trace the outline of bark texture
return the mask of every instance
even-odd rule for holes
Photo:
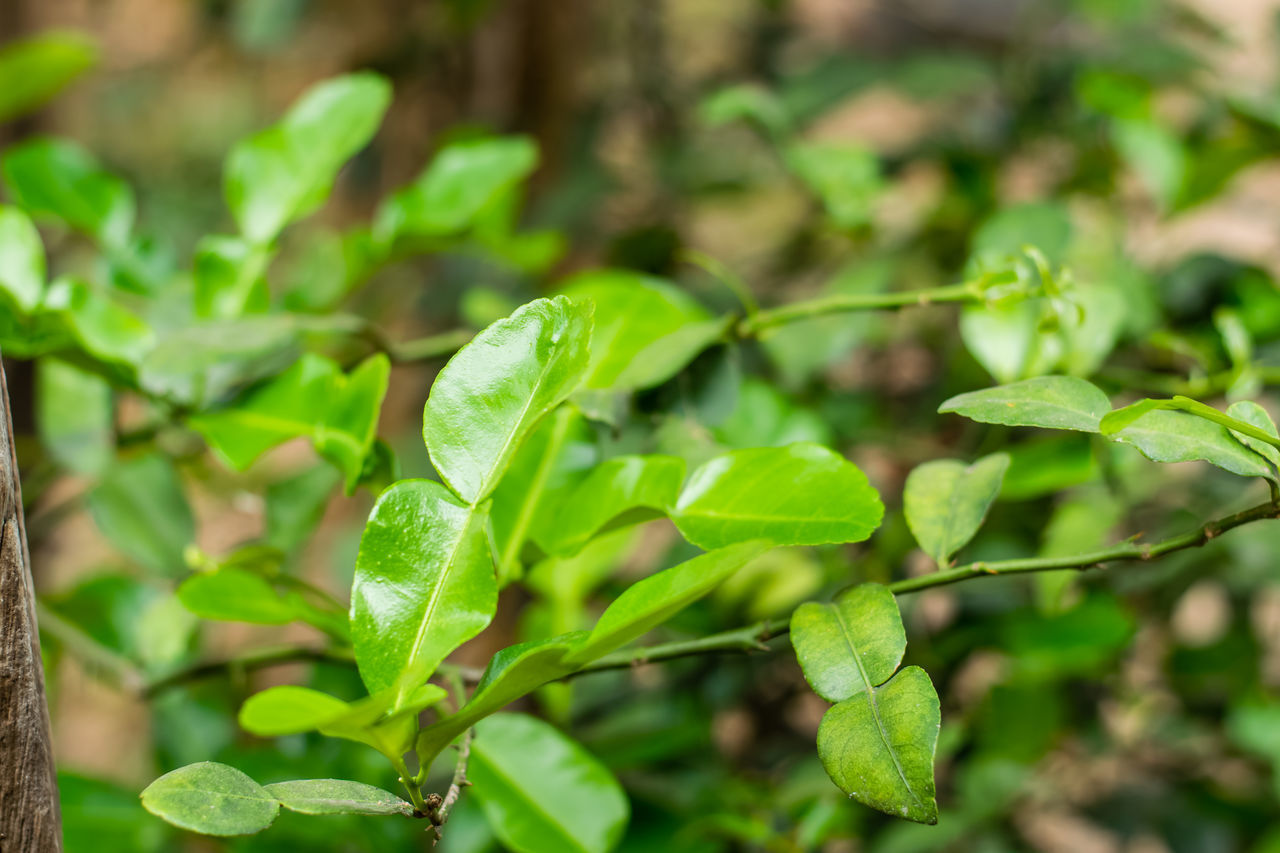
[[[7,387],[0,367],[0,498],[0,853],[59,853],[62,849],[58,797],[36,619],[34,591],[23,519],[22,504]]]

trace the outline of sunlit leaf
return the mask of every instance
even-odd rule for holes
[[[953,412],[980,422],[1019,426],[1030,426],[1098,433],[1102,417],[1110,411],[1110,402],[1103,392],[1085,380],[1073,377],[1045,376],[958,395],[939,405],[939,413]]]

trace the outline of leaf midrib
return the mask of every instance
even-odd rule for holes
[[[569,842],[572,849],[583,853],[587,853],[586,849],[553,814],[543,809],[541,801],[527,795],[523,787],[497,764],[481,756],[481,760],[485,763],[490,771],[505,783],[508,789],[516,794],[520,801],[526,804],[526,808],[539,814],[565,839]]]
[[[845,641],[853,655],[856,666],[866,688],[868,699],[880,738],[891,758],[897,772],[907,791],[916,804],[923,807],[923,803],[906,777],[904,770],[884,728],[877,702],[875,690],[861,660],[860,654],[838,605],[832,605],[832,609]]]

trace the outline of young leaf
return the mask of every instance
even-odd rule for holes
[[[524,714],[500,714],[478,723],[468,774],[489,823],[505,847],[517,853],[607,853],[619,842],[631,811],[625,793],[607,769],[581,747],[547,723]]]
[[[51,314],[58,316],[81,348],[101,360],[137,366],[155,345],[155,334],[145,322],[111,298],[81,281],[63,278],[51,283],[45,295],[44,308]]]
[[[265,786],[265,790],[274,797],[286,808],[299,813],[311,815],[339,814],[390,815],[398,814],[408,816],[413,814],[413,806],[396,796],[379,788],[356,781],[328,779],[311,779],[276,783]]]
[[[562,555],[575,553],[600,532],[630,520],[644,520],[658,516],[677,499],[684,476],[685,462],[677,457],[653,455],[616,457],[597,466],[559,505],[556,517],[558,523],[538,542],[548,553]]]
[[[862,584],[845,590],[830,603],[804,603],[793,612],[791,623],[791,640],[803,673],[815,693],[831,702],[840,702],[889,679],[900,665],[907,643],[895,596],[885,587],[877,584]]]
[[[542,416],[566,399],[576,388],[586,368],[591,327],[591,308],[561,296],[529,302],[509,317],[488,327],[457,353],[441,371],[431,389],[424,411],[424,437],[432,461],[444,481],[465,501],[475,505],[490,495],[521,441]]]
[[[378,353],[367,358],[347,376],[335,370],[332,396],[322,421],[318,426],[313,439],[317,452],[334,463],[345,475],[346,494],[354,493],[374,443],[382,403],[388,387],[391,360],[384,354]]]
[[[531,173],[538,163],[537,146],[527,137],[496,137],[458,141],[440,149],[427,168],[412,184],[398,192],[382,206],[376,217],[375,233],[380,243],[389,244],[398,236],[430,237],[455,234],[475,225],[482,211]]]
[[[242,233],[251,243],[270,244],[285,225],[314,211],[326,200],[340,167],[372,138],[390,101],[391,91],[387,81],[374,73],[364,72],[333,78],[310,88],[291,108],[279,123],[237,144],[228,155],[224,172],[224,187],[227,203]]]
[[[970,541],[982,524],[989,508],[999,494],[1004,475],[1010,464],[1010,456],[996,452],[968,466],[958,460],[937,460],[917,466],[907,477],[904,492],[904,511],[908,525],[920,546],[941,566],[945,566],[952,555]]]
[[[566,657],[566,662],[572,665],[583,665],[638,638],[685,607],[707,594],[733,573],[769,548],[766,541],[749,541],[706,553],[633,584],[606,609],[586,640]]]
[[[114,427],[114,401],[110,385],[97,374],[87,372],[61,359],[46,357],[36,363],[36,421],[41,440],[51,455],[59,464],[76,473],[100,476],[112,462],[115,448]]]
[[[737,450],[712,459],[693,473],[669,515],[687,540],[707,550],[754,539],[766,539],[777,545],[812,545],[863,541],[879,526],[884,512],[878,494],[858,468],[833,451],[812,443],[796,443],[786,447]]]
[[[271,737],[313,731],[330,721],[352,711],[350,704],[328,694],[309,688],[291,685],[283,685],[270,688],[250,696],[241,707],[238,718],[241,726],[248,732],[263,737]]]
[[[97,525],[114,545],[146,567],[161,574],[174,575],[185,569],[184,550],[195,538],[195,521],[182,489],[177,473],[167,458],[157,455],[148,455],[116,464],[87,496],[88,507]]]
[[[894,675],[906,647],[905,633],[895,599],[885,587],[866,584],[843,591],[831,605],[804,604],[793,614],[791,638],[805,676],[818,694],[836,703],[824,717],[818,733],[818,753],[831,779],[852,798],[886,813],[924,823],[937,822],[933,765],[940,718],[939,702],[927,674],[917,667],[909,667]]]
[[[858,801],[885,813],[928,825],[937,823],[933,762],[940,722],[940,703],[928,675],[917,666],[906,667],[886,683],[833,706],[824,717],[818,731],[818,752],[825,769],[837,786]]]
[[[40,303],[45,285],[46,264],[43,246],[38,232],[27,215],[17,208],[0,204],[0,291],[7,293],[21,312],[32,313]]]
[[[626,271],[601,270],[581,274],[569,281],[562,292],[576,302],[589,301],[595,305],[594,324],[590,346],[590,363],[583,386],[592,389],[634,390],[656,385],[670,378],[721,335],[726,326],[684,292],[662,280]]]
[[[177,593],[184,606],[197,616],[208,620],[239,621],[262,624],[285,624],[299,617],[293,601],[278,594],[268,581],[258,574],[241,569],[224,567],[213,571],[197,573],[179,585]]]
[[[275,797],[242,772],[226,765],[212,762],[202,762],[182,767],[165,774],[151,783],[141,794],[142,805],[150,812],[176,826],[202,834],[220,836],[248,835],[264,830],[272,824],[279,811],[279,803]]]
[[[1083,379],[1064,376],[1044,376],[958,395],[947,400],[937,409],[941,413],[953,412],[980,422],[1019,426],[1029,426],[1099,433],[1101,419],[1110,409],[1110,402],[1100,389]]]
[[[1239,401],[1232,404],[1226,412],[1229,416],[1249,424],[1274,436],[1280,436],[1275,425],[1266,409],[1254,401]],[[1255,437],[1242,434],[1233,430],[1232,435],[1247,447],[1264,456],[1274,465],[1280,466],[1280,449]]]
[[[25,142],[6,151],[0,164],[6,188],[11,198],[36,218],[54,218],[108,246],[125,246],[135,218],[135,202],[132,189],[119,178],[103,170],[92,156],[78,145],[69,141],[44,138]]]
[[[375,504],[361,540],[352,593],[351,620],[354,647],[360,674],[371,693],[394,687],[402,699],[430,676],[449,653],[485,628],[496,610],[497,588],[483,512],[460,502],[436,481],[404,480],[388,488]]]

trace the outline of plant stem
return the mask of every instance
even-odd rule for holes
[[[415,809],[416,816],[429,816],[432,810],[423,799],[420,785],[409,772],[402,758],[391,759],[392,764],[409,796],[410,801]]]
[[[788,323],[820,316],[857,311],[894,309],[913,306],[923,306],[935,303],[976,302],[981,300],[981,292],[976,282],[964,282],[930,289],[883,293],[833,295],[763,310],[743,319],[738,326],[738,333],[743,337],[753,337],[765,329]]]
[[[140,669],[134,662],[97,641],[96,639],[37,599],[36,605],[38,626],[41,632],[47,634],[70,651],[90,672],[105,677],[110,681],[129,693],[142,693],[145,687],[145,678]]]
[[[448,821],[451,811],[458,800],[462,789],[472,784],[467,780],[467,770],[470,754],[471,744],[474,734],[474,728],[468,728],[457,746],[459,752],[450,786],[438,807],[429,813],[429,817],[435,829],[435,841],[439,841],[442,836],[440,828]]]
[[[171,688],[196,680],[231,671],[251,671],[294,662],[315,662],[348,665],[354,663],[354,655],[351,649],[337,646],[320,648],[297,646],[276,646],[248,651],[226,658],[199,662],[141,685],[139,692],[149,698]]]

